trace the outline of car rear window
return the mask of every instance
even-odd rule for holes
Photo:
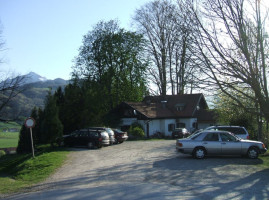
[[[245,135],[246,133],[246,132],[243,128],[237,127],[218,127],[217,129],[219,130],[231,132],[236,135]]]
[[[90,131],[89,133],[89,137],[90,136],[98,137],[98,135],[99,137],[98,132]]]

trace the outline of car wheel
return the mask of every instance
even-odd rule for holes
[[[92,142],[89,142],[87,146],[88,146],[89,149],[92,149],[94,146]]]
[[[193,156],[194,157],[198,159],[201,159],[205,157],[206,153],[205,149],[201,147],[197,147],[199,148],[194,149]]]
[[[258,157],[259,153],[257,148],[253,147],[252,147],[250,148],[249,149],[247,154],[248,156],[248,158],[253,159],[259,158]]]

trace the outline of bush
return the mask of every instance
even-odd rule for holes
[[[137,126],[133,127],[132,125],[129,130],[129,134],[135,137],[136,138],[141,138],[145,136],[145,134],[142,128]]]
[[[0,150],[0,157],[5,156],[3,155],[7,155],[6,154],[4,150]]]

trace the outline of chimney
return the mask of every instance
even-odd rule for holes
[[[165,108],[166,108],[167,101],[161,101],[162,107]]]

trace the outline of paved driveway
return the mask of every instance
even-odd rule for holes
[[[196,160],[187,155],[183,155],[175,151],[175,141],[170,140],[168,141],[147,141],[135,142],[127,141],[122,144],[111,146],[98,150],[76,149],[71,155],[66,164],[44,183],[35,186],[22,194],[18,194],[4,198],[19,200],[25,199],[29,200],[55,199],[53,200],[79,199],[118,200],[124,199],[128,200],[141,199],[149,200],[178,199],[194,200],[205,199],[269,199],[269,169],[263,169],[258,165],[262,162],[260,159],[254,160],[238,157],[210,157],[203,160]]]

